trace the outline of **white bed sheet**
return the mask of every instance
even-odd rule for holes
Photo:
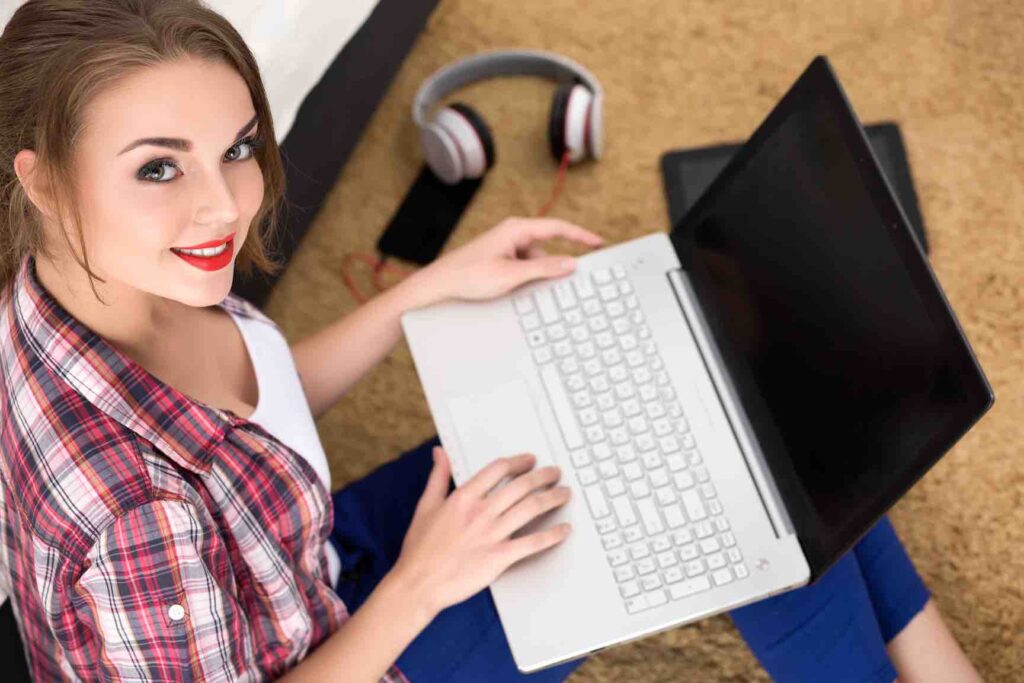
[[[257,60],[271,107],[278,142],[282,141],[294,122],[298,109],[308,92],[315,86],[338,53],[365,22],[380,0],[205,0],[205,4],[224,16],[242,36]],[[25,0],[0,0],[0,25],[5,25],[16,9]]]

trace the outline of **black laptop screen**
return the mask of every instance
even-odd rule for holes
[[[807,87],[761,135],[759,145],[748,147],[726,182],[716,184],[680,225],[672,240],[687,247],[684,266],[770,464],[807,550],[819,568],[834,561],[931,465],[988,406],[988,390],[921,254],[887,192],[863,141],[849,136],[855,121],[837,92]]]

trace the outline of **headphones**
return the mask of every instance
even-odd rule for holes
[[[412,117],[420,132],[420,139],[426,162],[435,175],[446,184],[453,185],[467,178],[480,178],[495,162],[495,147],[493,137],[482,116],[467,104],[459,102],[439,109],[429,122],[425,119],[428,111],[449,94],[466,84],[495,76],[520,75],[537,75],[558,81],[549,116],[548,133],[551,155],[560,162],[567,151],[570,163],[576,163],[587,157],[598,159],[602,154],[603,89],[594,75],[575,61],[554,53],[537,50],[503,50],[477,54],[457,61],[430,76],[419,88],[412,105]]]
[[[482,116],[468,104],[457,102],[440,108],[428,122],[427,113],[447,96],[464,85],[496,76],[533,75],[552,79],[559,83],[554,95],[548,121],[549,150],[559,166],[552,197],[536,215],[545,215],[559,195],[568,165],[589,158],[600,159],[603,148],[603,88],[594,75],[580,64],[564,56],[545,51],[520,49],[484,52],[461,59],[432,74],[418,89],[412,105],[412,118],[420,132],[420,141],[429,172],[423,171],[386,232],[401,235],[405,229],[421,232],[427,229],[419,201],[429,195],[428,205],[444,207],[446,211],[426,211],[443,225],[433,226],[439,236],[432,243],[439,249],[486,172],[494,165],[496,154],[493,136]],[[363,254],[346,254],[341,265],[341,274],[346,286],[361,304],[369,299],[360,293],[348,269],[351,260],[360,260],[373,268],[373,284],[380,292],[385,289],[379,278],[384,270],[396,270],[403,278],[412,272],[385,263],[387,258],[382,251],[379,257]]]

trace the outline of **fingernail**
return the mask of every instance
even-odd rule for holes
[[[563,270],[568,270],[573,268],[576,264],[575,259],[565,259],[561,261],[561,266]]]

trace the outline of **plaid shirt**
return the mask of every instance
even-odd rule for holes
[[[13,283],[0,294],[0,591],[10,597],[33,677],[40,681],[75,680],[254,681],[280,677],[347,620],[349,611],[330,585],[325,547],[333,522],[332,498],[306,460],[260,427],[228,411],[193,400],[153,376],[66,311],[39,283],[32,255],[25,257]],[[226,310],[277,325],[252,304],[231,293],[219,305]],[[404,674],[393,665],[380,680],[406,682]]]

